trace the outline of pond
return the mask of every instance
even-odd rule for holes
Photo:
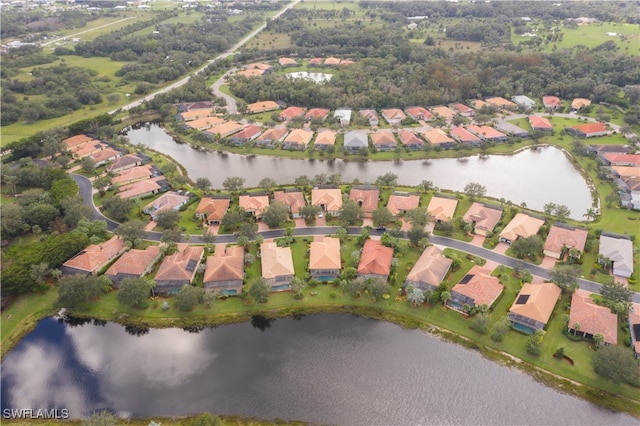
[[[106,408],[124,416],[177,416],[209,411],[220,414],[236,414],[266,418],[298,419],[315,423],[360,425],[387,424],[572,424],[590,425],[637,424],[637,420],[627,415],[602,409],[588,402],[557,392],[534,381],[529,376],[486,360],[477,352],[444,342],[418,330],[407,330],[390,323],[342,314],[324,314],[270,321],[255,316],[252,322],[205,329],[197,333],[176,329],[128,330],[115,323],[69,325],[46,318],[8,354],[2,365],[2,408],[67,408],[74,419]]]
[[[358,179],[362,182],[374,182],[378,176],[391,172],[398,175],[398,184],[414,186],[425,180],[431,180],[438,188],[461,191],[468,182],[477,182],[487,187],[487,194],[498,199],[503,198],[519,205],[524,202],[530,208],[542,211],[544,204],[551,202],[567,205],[571,211],[571,218],[583,220],[583,213],[592,206],[591,194],[585,179],[573,166],[562,151],[553,147],[521,151],[513,155],[492,155],[481,158],[477,156],[467,157],[463,159],[445,159],[390,161],[309,160],[269,156],[248,156],[237,154],[199,151],[186,144],[179,144],[159,126],[151,125],[130,131],[127,135],[133,144],[142,144],[172,157],[186,168],[190,178],[206,177],[210,179],[214,188],[222,188],[222,183],[228,176],[241,176],[245,178],[245,187],[256,187],[261,179],[269,177],[282,184],[291,183],[300,175],[312,177],[317,174],[341,174],[343,181],[348,182]]]

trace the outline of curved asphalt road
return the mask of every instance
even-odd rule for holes
[[[477,256],[513,268],[517,267],[528,270],[534,275],[549,280],[551,275],[550,271],[539,266],[527,263],[493,251],[458,240],[441,236],[431,235],[428,240],[433,244],[451,248]],[[79,186],[81,195],[85,204],[91,207],[94,213],[94,218],[107,221],[107,230],[112,232],[120,224],[102,215],[93,202],[91,181],[82,175],[70,174]],[[334,234],[339,227],[315,227],[295,228],[294,236],[308,236]],[[579,287],[591,292],[600,293],[602,285],[598,283],[584,279],[578,279]],[[279,238],[285,235],[284,229],[257,232],[265,239]],[[235,235],[216,235],[216,243],[233,243],[237,241]],[[162,234],[158,232],[152,231],[147,233],[147,240],[160,241]],[[188,243],[203,244],[202,236],[194,235],[189,238]],[[358,227],[350,227],[347,232],[351,235],[359,235],[362,228]],[[640,303],[640,293],[633,293],[632,298],[633,302]],[[382,235],[383,231],[372,230],[371,235],[378,236]],[[184,242],[188,241],[183,237]]]

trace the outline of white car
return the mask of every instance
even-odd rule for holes
[[[322,211],[318,213],[318,218],[323,218],[323,212]]]

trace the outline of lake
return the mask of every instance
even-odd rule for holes
[[[571,211],[571,218],[583,220],[583,213],[592,206],[592,198],[586,180],[572,165],[561,150],[551,147],[534,150],[527,149],[513,155],[472,156],[464,159],[446,159],[387,161],[309,160],[269,156],[248,156],[230,153],[204,152],[192,148],[186,144],[179,144],[159,126],[152,125],[129,131],[127,135],[133,144],[142,144],[170,156],[184,166],[192,180],[202,177],[210,178],[214,188],[222,188],[222,183],[228,176],[241,176],[246,179],[245,187],[254,187],[265,177],[272,178],[281,184],[292,183],[300,174],[312,177],[317,174],[341,174],[343,181],[348,182],[358,179],[362,182],[374,182],[378,176],[391,172],[398,175],[398,184],[414,186],[425,180],[431,180],[438,188],[461,191],[468,182],[477,182],[487,187],[487,195],[497,198],[503,198],[519,205],[525,202],[529,208],[542,211],[544,204],[551,202],[567,205]]]
[[[124,327],[113,323],[71,326],[46,318],[8,354],[2,365],[2,408],[67,408],[72,417],[80,417],[105,408],[124,416],[177,416],[208,411],[215,413],[302,420],[317,423],[360,425],[387,424],[569,424],[592,425],[637,424],[637,420],[627,415],[609,411],[539,384],[527,375],[484,359],[479,353],[440,340],[418,330],[407,330],[390,323],[342,314],[322,314],[297,318],[286,318],[269,322],[258,318],[251,322],[205,329],[198,333],[175,329],[153,329],[141,336],[129,335]]]

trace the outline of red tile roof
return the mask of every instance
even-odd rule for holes
[[[420,138],[413,132],[408,130],[401,130],[398,134],[401,141],[404,145],[424,145],[424,141]]]
[[[617,344],[617,324],[618,322],[617,315],[611,312],[610,308],[597,305],[594,300],[590,297],[591,293],[585,290],[577,289],[572,296],[569,322],[568,327],[573,330],[593,335],[601,333],[604,337],[604,342],[615,345]],[[579,324],[579,329],[574,328],[575,324]]]
[[[179,281],[183,280],[191,282],[193,279],[204,252],[204,247],[200,246],[183,246],[179,251],[171,255],[165,257],[156,274],[155,281]]]
[[[230,199],[226,198],[215,198],[203,197],[200,201],[197,207],[195,212],[196,216],[203,217],[208,221],[220,221],[228,209],[230,204]]]
[[[132,249],[125,253],[109,267],[105,274],[109,276],[115,276],[119,274],[135,275],[140,276],[160,257],[160,250],[159,246],[149,246],[144,250]]]
[[[203,282],[207,283],[210,282],[244,280],[244,248],[240,246],[228,246],[224,249],[216,249],[215,255],[206,257],[206,268],[204,273]]]
[[[305,114],[305,119],[309,120],[316,119],[324,120],[328,115],[330,111],[329,109],[319,108],[312,108]]]
[[[393,255],[393,248],[384,246],[379,240],[374,240],[370,239],[365,242],[362,252],[360,262],[358,268],[358,273],[361,275],[383,275],[388,276],[390,272]]]
[[[478,306],[484,305],[491,306],[502,292],[504,288],[497,277],[491,276],[491,271],[475,264],[465,276],[472,276],[465,284],[459,283],[454,286],[451,290],[452,293],[455,292],[468,297],[474,300],[474,304]]]
[[[63,264],[66,267],[95,274],[123,251],[125,247],[125,241],[115,236],[108,240],[97,245],[90,245]]]
[[[280,112],[279,117],[283,120],[289,120],[293,119],[297,117],[302,117],[304,116],[306,112],[306,108],[303,108],[295,106],[291,106]]]
[[[554,96],[544,96],[542,97],[543,105],[548,108],[561,106],[561,101],[558,97]]]
[[[477,142],[481,139],[477,136],[460,126],[452,128],[449,132],[451,136],[463,143],[472,143]]]
[[[369,189],[352,187],[348,198],[360,204],[362,209],[364,213],[371,213],[377,209],[379,198],[379,189]]]
[[[404,195],[400,194],[391,194],[388,201],[387,206],[388,210],[392,213],[393,216],[397,216],[401,212],[405,211],[412,210],[418,207],[421,198],[417,195],[408,194]]]
[[[591,123],[573,126],[571,127],[587,135],[596,133],[605,132],[607,131],[606,124],[599,122],[594,122],[596,123]]]
[[[291,214],[298,214],[301,208],[305,206],[305,201],[303,193],[300,191],[284,192],[286,191],[274,191],[274,201],[286,204],[290,209]]]
[[[406,111],[408,115],[415,119],[422,119],[429,120],[433,119],[433,114],[425,108],[420,106],[417,106],[413,107],[409,107],[404,111]]]
[[[574,229],[569,229],[555,225],[550,228],[544,247],[544,250],[548,250],[559,254],[565,246],[570,249],[576,249],[582,252],[585,246],[587,238],[587,230],[578,228]]]
[[[551,123],[547,118],[539,116],[533,115],[529,117],[529,122],[532,128],[533,129],[553,130],[553,127]]]

